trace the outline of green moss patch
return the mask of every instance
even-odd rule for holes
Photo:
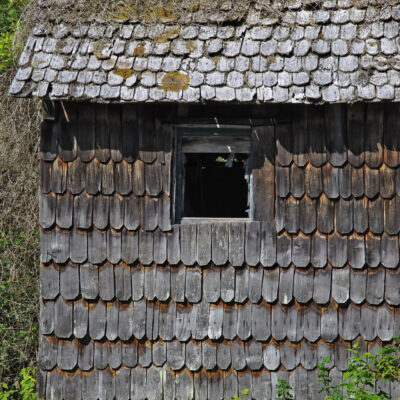
[[[133,56],[138,57],[143,57],[145,54],[145,43],[141,42],[143,43],[139,43],[134,49],[133,52]]]
[[[134,72],[132,69],[126,68],[116,68],[113,70],[113,74],[123,77],[125,79],[126,79],[132,76]]]
[[[190,78],[188,75],[181,72],[175,71],[171,71],[173,72],[166,73],[162,79],[162,83],[160,87],[162,89],[166,91],[172,91],[177,92],[188,89],[189,86]]]

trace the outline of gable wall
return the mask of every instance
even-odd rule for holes
[[[288,378],[299,399],[318,398],[316,364],[325,356],[332,357],[332,377],[339,382],[348,356],[347,347],[359,341],[363,350],[376,348],[400,332],[400,270],[399,266],[400,192],[398,105],[310,106],[188,106],[98,105],[63,103],[55,121],[44,121],[42,133],[40,211],[41,239],[41,330],[39,388],[41,396],[72,399],[106,397],[122,399],[191,398],[227,398],[248,387],[256,399],[274,398],[277,379]],[[215,121],[222,123],[253,123],[253,140],[259,140],[255,150],[254,179],[257,222],[206,225],[171,226],[173,123]],[[398,386],[390,389],[394,398],[400,394]]]

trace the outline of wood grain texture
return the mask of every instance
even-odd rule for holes
[[[228,261],[229,251],[229,225],[225,223],[217,223],[212,225],[212,243],[211,247],[212,255],[212,261],[217,265],[224,265]]]
[[[252,135],[253,157],[253,167],[252,171],[253,183],[253,200],[254,204],[253,217],[255,221],[266,221],[272,223],[274,216],[274,205],[275,187],[274,182],[275,170],[274,166],[275,154],[275,136],[274,127],[270,126],[253,128]],[[282,135],[289,138],[288,133]],[[278,147],[278,159],[280,149]]]

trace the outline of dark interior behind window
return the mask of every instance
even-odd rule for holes
[[[182,217],[224,218],[244,218],[248,217],[248,184],[246,180],[246,165],[248,154],[220,153],[204,153],[200,154],[192,153],[185,153],[185,160],[184,202],[183,213]]]
[[[210,219],[227,218],[231,219],[240,218],[250,218],[251,214],[251,154],[250,150],[251,146],[249,132],[227,130],[209,131],[182,132],[178,135],[177,152],[176,209],[177,223],[186,218],[201,218]]]

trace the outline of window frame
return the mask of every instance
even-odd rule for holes
[[[253,151],[252,128],[250,125],[231,125],[227,126],[221,125],[175,125],[175,137],[173,161],[173,193],[172,216],[172,221],[176,224],[211,223],[216,222],[249,222],[253,220],[254,211],[253,196]],[[242,218],[228,217],[215,217],[211,218],[205,217],[183,217],[184,189],[184,166],[182,160],[183,151],[182,150],[182,140],[184,136],[217,136],[221,137],[244,136],[248,136],[250,143],[250,147],[248,155],[249,165],[248,197],[249,209],[249,217]]]

